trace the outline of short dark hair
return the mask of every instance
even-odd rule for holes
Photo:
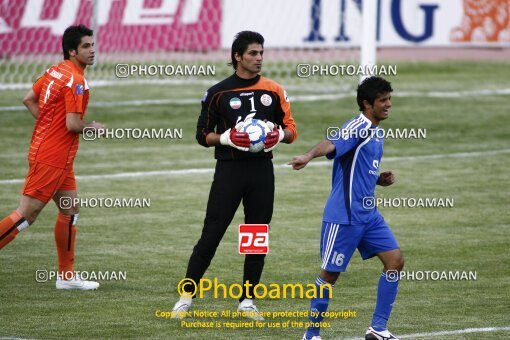
[[[231,53],[231,63],[228,65],[232,65],[234,69],[237,69],[237,61],[235,58],[235,54],[243,55],[246,51],[249,45],[253,43],[261,44],[263,48],[264,40],[263,36],[259,33],[251,31],[243,31],[236,34],[235,38],[232,44]]]
[[[69,26],[64,32],[62,39],[62,47],[65,61],[66,60],[70,59],[69,50],[77,50],[81,42],[81,38],[84,36],[93,36],[93,31],[84,25],[78,25],[74,26]]]
[[[364,107],[363,102],[365,99],[372,106],[379,95],[385,93],[394,91],[392,90],[391,83],[380,77],[373,76],[363,80],[361,84],[358,85],[357,92],[357,101],[360,111],[364,111]]]

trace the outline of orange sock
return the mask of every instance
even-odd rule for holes
[[[77,230],[76,225],[78,214],[74,215],[66,215],[59,213],[57,219],[54,230],[54,234],[55,238],[58,256],[58,273],[65,279],[70,279],[73,277],[74,263],[74,251],[75,239]]]
[[[15,210],[11,214],[0,221],[0,249],[1,249],[13,240],[19,232],[29,226],[28,222],[23,218],[19,212]]]

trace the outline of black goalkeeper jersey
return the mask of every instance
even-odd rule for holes
[[[292,141],[297,137],[296,126],[290,110],[290,102],[286,93],[280,85],[273,81],[258,75],[252,79],[245,79],[238,77],[235,73],[209,89],[205,94],[202,100],[202,109],[198,120],[196,136],[198,142],[205,147],[209,147],[206,141],[207,134],[211,132],[221,134],[230,128],[234,128],[237,122],[244,120],[247,115],[256,112],[254,118],[266,121],[270,121],[292,131],[293,136]],[[218,145],[215,149],[215,158],[219,160],[229,160],[253,158],[272,158],[272,152],[261,151],[257,153],[244,152],[230,146]]]

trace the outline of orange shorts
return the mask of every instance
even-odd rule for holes
[[[38,199],[46,203],[50,201],[54,195],[59,190],[76,190],[76,181],[73,167],[62,169],[38,162],[30,162],[29,166],[29,170],[22,192],[25,195]]]

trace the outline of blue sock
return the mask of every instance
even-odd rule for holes
[[[316,297],[311,299],[310,304],[310,309],[309,322],[317,323],[323,320],[322,313],[326,311],[328,307],[331,292],[329,286],[320,286],[327,284],[325,281],[318,277],[315,283],[317,295]],[[320,327],[309,326],[306,332],[306,339],[310,339],[314,336],[318,336],[320,331]],[[320,296],[322,292],[322,297]],[[335,285],[331,285],[332,287]]]
[[[392,309],[394,303],[397,295],[398,289],[399,280],[389,280],[389,282],[386,278],[386,273],[383,272],[379,280],[376,307],[373,315],[372,324],[372,328],[377,331],[383,331],[387,329],[387,322],[390,316]]]

